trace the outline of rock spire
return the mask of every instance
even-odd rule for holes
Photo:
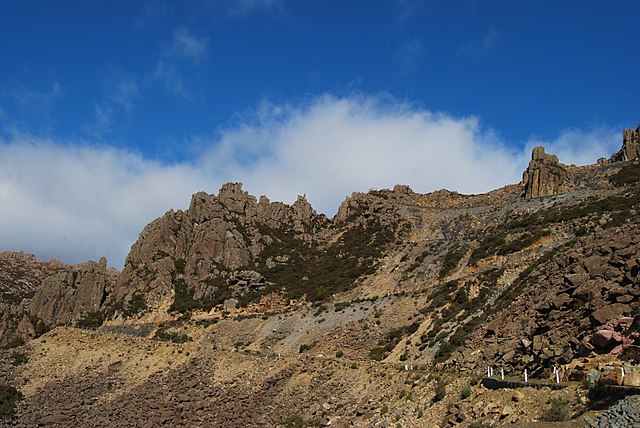
[[[557,195],[571,190],[573,186],[571,175],[565,166],[559,162],[557,156],[545,153],[544,147],[538,146],[533,149],[532,154],[532,158],[528,167],[523,174],[524,198],[526,199]]]

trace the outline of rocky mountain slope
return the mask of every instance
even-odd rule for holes
[[[3,254],[0,258],[3,297],[2,344],[23,345],[0,354],[0,374],[8,399],[22,393],[15,415],[5,421],[16,425],[85,426],[277,426],[412,426],[522,423],[524,427],[551,414],[576,424],[601,401],[578,383],[559,391],[490,391],[476,383],[488,366],[499,367],[508,377],[520,378],[525,368],[533,378],[550,379],[552,367],[562,367],[563,381],[581,378],[575,368],[599,360],[627,370],[626,380],[614,376],[612,383],[635,383],[640,334],[638,273],[640,269],[640,174],[638,129],[624,132],[622,149],[609,159],[584,167],[566,165],[537,147],[521,182],[481,195],[463,195],[445,190],[422,195],[405,186],[350,195],[332,220],[315,212],[302,195],[292,206],[247,194],[238,183],[225,184],[217,195],[195,193],[187,211],[170,211],[146,226],[133,246],[120,273],[107,269],[105,260],[77,265],[39,262],[27,255]],[[77,330],[68,326],[99,328],[97,333]]]

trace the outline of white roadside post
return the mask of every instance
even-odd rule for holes
[[[505,369],[501,368],[501,380],[504,380],[504,370]]]
[[[528,382],[528,378],[527,369],[525,369],[524,372],[524,382],[526,383]]]

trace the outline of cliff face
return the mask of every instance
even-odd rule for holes
[[[23,339],[27,339],[35,334],[30,322],[21,303],[24,299],[29,299],[35,294],[42,281],[47,277],[65,269],[65,265],[58,261],[42,262],[31,254],[10,252],[2,252],[0,256],[0,291],[2,298],[0,302],[0,346],[4,346],[17,335]]]
[[[91,312],[101,311],[106,295],[114,288],[117,271],[106,267],[106,259],[102,258],[99,263],[89,262],[76,265],[68,265],[55,260],[44,263],[31,254],[6,252],[0,254],[0,288],[2,292],[2,302],[0,302],[0,347],[17,337],[25,342],[53,326],[77,322]]]
[[[67,270],[46,277],[31,300],[28,309],[30,315],[39,319],[48,325],[54,325],[67,324],[80,319],[86,314],[99,311],[106,298],[108,291],[113,289],[116,275],[114,271],[107,271],[107,261],[103,256],[98,263],[90,261],[82,264],[69,266]]]
[[[559,162],[557,156],[545,153],[544,147],[539,146],[533,149],[532,158],[527,169],[523,174],[524,198],[535,198],[547,196],[553,196],[570,191],[573,187],[572,177],[565,166]]]
[[[252,270],[256,259],[265,248],[277,241],[276,235],[284,234],[300,242],[311,242],[314,231],[327,220],[316,214],[304,197],[300,197],[293,205],[289,206],[279,202],[272,203],[264,196],[258,202],[255,197],[242,190],[240,183],[231,183],[223,186],[217,196],[201,192],[193,195],[190,206],[186,211],[171,211],[148,225],[143,231],[126,259],[124,270],[120,276],[112,302],[123,302],[125,309],[137,295],[143,295],[145,305],[153,309],[172,302],[176,293],[186,293],[189,300],[220,303],[227,297],[232,297],[227,288],[227,281],[233,281],[245,269]],[[260,275],[250,275],[260,283]]]
[[[610,158],[610,162],[615,162],[636,160],[640,159],[640,125],[635,129],[625,129],[623,132],[623,144],[621,149]]]

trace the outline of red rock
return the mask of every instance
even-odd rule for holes
[[[622,342],[622,336],[620,333],[610,330],[603,329],[596,332],[590,338],[590,343],[599,348],[607,348]]]

